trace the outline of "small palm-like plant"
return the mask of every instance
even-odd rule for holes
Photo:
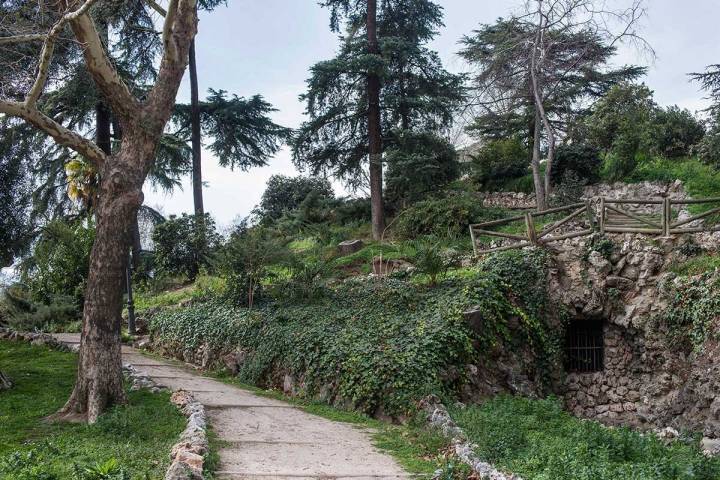
[[[445,276],[453,261],[447,250],[441,242],[436,239],[430,238],[425,238],[413,241],[414,259],[414,265],[417,272],[428,276],[430,280],[430,286],[436,286],[439,280]]]

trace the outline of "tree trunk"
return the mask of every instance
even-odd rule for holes
[[[548,140],[548,154],[543,181],[543,204],[547,205],[551,189],[550,181],[550,177],[554,161],[555,147],[555,134],[544,106],[544,101],[538,73],[540,72],[541,68],[538,62],[545,56],[541,53],[538,61],[538,51],[543,49],[543,33],[546,26],[546,18],[542,11],[542,1],[538,1],[538,26],[533,47],[530,72],[532,91],[536,111],[535,122],[538,126],[540,121],[544,126]],[[535,194],[539,199],[539,194]],[[540,202],[537,203],[539,208]]]
[[[69,400],[56,417],[63,420],[80,420],[94,423],[102,412],[110,405],[126,402],[121,365],[121,351],[120,332],[122,320],[121,315],[127,253],[130,246],[133,220],[143,200],[142,187],[145,172],[141,171],[141,166],[147,163],[143,160],[137,161],[139,156],[151,155],[154,150],[146,144],[150,141],[145,134],[135,135],[130,139],[126,131],[120,153],[109,158],[101,173],[100,192],[96,209],[96,237],[91,253],[89,274],[83,312],[83,323],[76,384]]]
[[[132,251],[132,265],[133,271],[139,271],[140,263],[141,242],[138,218],[137,214],[133,217],[132,234],[132,243],[131,247]],[[122,141],[122,130],[116,118],[112,116],[113,137],[117,143]]]
[[[367,82],[368,104],[369,175],[370,179],[371,208],[372,230],[374,240],[381,240],[385,228],[384,207],[383,203],[382,164],[382,142],[380,100],[380,79],[378,73],[368,72]],[[379,55],[380,51],[377,37],[376,12],[377,8],[376,0],[367,0],[367,25],[368,49],[371,54]]]
[[[204,215],[204,209],[202,183],[201,152],[201,128],[200,117],[199,92],[195,49],[195,41],[193,40],[190,46],[189,60],[189,64],[191,95],[191,133],[192,155],[192,174],[193,188],[194,210],[195,215]]]
[[[540,167],[540,155],[541,141],[540,134],[541,124],[536,111],[535,116],[532,149],[532,156],[531,165],[536,198],[536,206],[538,211],[543,211],[547,209],[546,193]]]

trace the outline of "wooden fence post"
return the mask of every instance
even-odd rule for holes
[[[533,217],[532,212],[525,212],[525,219],[528,239],[533,246],[538,244],[534,221]]]
[[[605,234],[605,201],[604,197],[600,197],[599,218],[599,230],[600,234]]]
[[[663,236],[667,238],[671,237],[670,232],[672,220],[672,214],[670,198],[666,196],[663,200],[663,214],[662,218]]]
[[[589,199],[585,199],[586,217],[587,217],[589,224],[589,228],[593,230],[594,231],[596,230],[595,221],[592,209],[591,203]]]

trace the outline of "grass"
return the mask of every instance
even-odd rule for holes
[[[296,397],[289,397],[276,390],[266,390],[245,384],[223,372],[212,372],[213,376],[224,382],[250,391],[258,395],[283,401],[299,407],[308,413],[334,421],[352,424],[360,428],[369,429],[372,433],[374,444],[394,457],[399,464],[411,474],[431,474],[444,465],[439,457],[448,446],[449,441],[438,432],[425,428],[424,419],[419,417],[412,418],[406,425],[393,425],[370,417],[359,412],[339,409],[324,403]]]
[[[123,478],[119,476],[100,477],[98,472],[124,469],[132,479],[149,479],[162,478],[169,462],[168,453],[185,425],[185,419],[169,401],[169,393],[153,394],[147,391],[129,392],[129,405],[112,408],[93,425],[49,423],[42,419],[58,410],[69,396],[74,382],[77,355],[21,343],[0,341],[0,368],[12,378],[16,385],[12,389],[0,393],[0,478],[11,480],[45,480],[64,479],[91,480],[103,478]]]
[[[694,198],[703,198],[720,197],[720,172],[712,167],[704,164],[697,158],[686,158],[672,159],[656,157],[642,162],[636,167],[629,180],[630,182],[651,181],[673,182],[678,179],[682,181],[687,193]],[[693,214],[701,213],[717,206],[717,204],[707,204],[705,205],[691,205],[688,210]]]
[[[704,254],[699,256],[691,258],[683,262],[677,263],[671,267],[672,272],[681,276],[692,276],[697,275],[720,268],[720,256],[708,254]]]
[[[507,396],[499,396],[479,406],[451,410],[452,416],[476,445],[476,453],[483,459],[500,468],[519,475],[526,480],[615,480],[622,479],[645,480],[717,480],[720,476],[720,458],[709,459],[700,453],[696,440],[690,439],[675,442],[667,446],[652,434],[644,435],[626,428],[607,428],[595,422],[578,419],[562,410],[560,402],[555,399],[536,400]]]

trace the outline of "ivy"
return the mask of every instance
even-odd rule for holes
[[[663,292],[669,303],[668,307],[659,319],[668,329],[668,336],[671,342],[689,347],[698,352],[705,342],[712,334],[717,335],[717,331],[713,333],[712,324],[720,315],[720,278],[713,272],[707,272],[703,274],[690,277],[677,277],[674,282],[665,284]]]
[[[382,413],[395,416],[408,413],[416,401],[428,394],[454,395],[463,386],[465,367],[499,343],[532,344],[538,355],[545,355],[549,343],[547,329],[536,314],[546,305],[537,292],[513,291],[522,284],[515,278],[506,283],[495,270],[479,268],[460,278],[447,279],[432,289],[394,278],[378,279],[356,278],[332,285],[324,296],[311,302],[298,300],[266,303],[252,310],[231,307],[216,300],[182,309],[167,310],[154,317],[151,324],[153,335],[164,345],[179,351],[193,351],[206,344],[216,351],[240,349],[247,353],[238,375],[242,382],[263,386],[276,385],[279,375],[287,373],[297,379],[305,396],[344,403],[348,401],[355,408],[371,414]],[[471,307],[481,309],[485,328],[479,336],[466,327],[464,314]],[[527,271],[543,264],[538,260],[530,260],[522,269],[521,278],[534,288],[544,275]],[[517,339],[509,326],[510,318],[520,318],[522,334]],[[460,378],[447,379],[440,373],[451,369],[460,370]],[[535,302],[527,308],[521,298]]]

